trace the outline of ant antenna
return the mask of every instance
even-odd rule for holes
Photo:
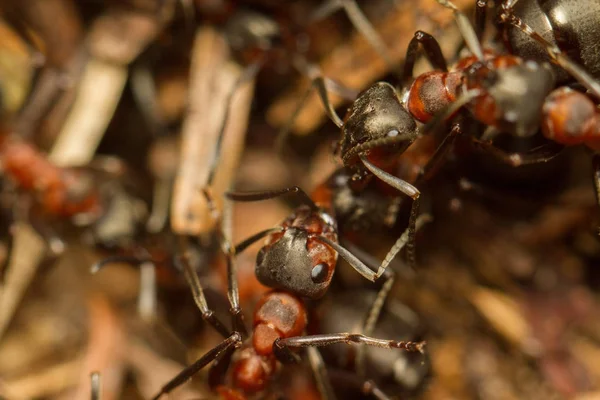
[[[214,329],[227,339],[231,331],[215,316],[213,311],[209,307],[201,284],[196,272],[192,266],[190,260],[187,237],[183,236],[178,236],[179,252],[180,255],[176,258],[176,262],[183,270],[187,282],[191,290],[195,302],[201,313],[204,320],[213,326]]]

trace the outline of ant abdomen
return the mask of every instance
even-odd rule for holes
[[[407,100],[407,109],[414,118],[423,123],[427,122],[443,109],[456,100],[457,94],[462,81],[462,72],[455,72],[431,71],[420,75],[415,79],[408,93]]]
[[[600,150],[600,115],[594,103],[584,94],[571,89],[567,87],[562,87],[555,90],[548,96],[543,108],[543,118],[542,131],[545,137],[555,142],[565,145],[572,145],[583,144],[595,150]]]

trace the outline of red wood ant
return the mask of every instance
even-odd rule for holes
[[[82,215],[91,220],[98,218],[102,210],[101,202],[96,188],[82,177],[82,172],[72,168],[64,168],[57,166],[51,162],[36,147],[13,135],[4,134],[0,141],[0,151],[2,155],[2,164],[5,174],[11,177],[20,189],[34,193],[42,213],[56,217],[71,218]]]
[[[374,271],[345,248],[338,244],[337,225],[331,213],[329,204],[314,201],[298,187],[266,192],[228,193],[227,197],[235,201],[261,201],[293,193],[303,203],[280,226],[259,232],[226,251],[231,256],[242,251],[251,244],[266,237],[266,245],[257,253],[256,274],[260,282],[274,289],[260,300],[254,311],[252,342],[242,343],[246,333],[241,325],[235,268],[233,262],[228,263],[230,285],[228,293],[234,315],[234,332],[225,336],[225,340],[164,386],[155,399],[171,391],[213,360],[219,360],[212,366],[223,374],[230,370],[230,387],[210,382],[224,398],[242,398],[246,395],[263,391],[269,387],[269,379],[275,374],[277,362],[293,362],[299,359],[292,349],[302,347],[315,347],[341,343],[362,343],[372,346],[387,348],[400,348],[412,351],[422,351],[424,343],[381,340],[359,334],[348,333],[302,336],[307,324],[306,307],[300,298],[318,299],[325,294],[331,282],[339,253],[356,271],[372,282],[385,273],[387,281],[379,296],[386,296],[393,282],[393,273],[386,268],[394,256],[406,244],[408,232],[401,237],[380,266]],[[322,391],[329,397],[324,368],[319,354],[311,349],[308,353]],[[202,289],[193,272],[188,272],[196,298],[201,297]],[[326,197],[321,188],[312,196],[320,201]],[[182,259],[185,270],[192,271],[184,255]],[[370,313],[378,313],[381,307],[379,302]],[[234,357],[234,350],[241,345],[243,349]],[[419,226],[425,221],[422,217],[419,221]],[[228,368],[233,355],[233,365]]]
[[[398,176],[396,170],[404,152],[418,141],[435,131],[464,107],[468,108],[473,119],[489,127],[482,138],[472,137],[473,141],[504,161],[514,166],[547,161],[556,155],[562,146],[551,143],[515,156],[491,145],[485,138],[499,132],[506,132],[518,138],[535,135],[543,124],[542,110],[555,83],[551,69],[546,64],[523,60],[511,54],[498,54],[481,48],[478,38],[482,32],[475,32],[467,18],[450,1],[438,0],[440,4],[454,11],[458,26],[472,55],[459,60],[450,72],[437,42],[430,34],[418,31],[408,46],[403,77],[405,82],[411,79],[417,50],[421,44],[430,63],[439,70],[418,75],[402,97],[390,84],[378,82],[359,94],[342,120],[331,106],[322,80],[316,80],[320,96],[330,118],[343,131],[338,149],[344,165],[353,172],[352,188],[359,191],[374,176],[413,199],[409,221],[410,236],[407,255],[410,263],[414,265],[414,226],[418,213],[420,192],[407,176]],[[434,151],[428,152],[429,160],[418,175],[430,173],[446,152],[461,129],[460,124],[455,126]],[[561,56],[556,61],[580,74],[586,74]],[[481,29],[485,4],[478,4],[478,25]],[[415,121],[425,122],[425,126],[419,129]],[[595,86],[587,80],[589,88]]]
[[[118,179],[105,179],[111,177],[122,177],[125,166],[113,158],[99,158],[82,167],[62,167],[52,163],[39,149],[12,133],[0,135],[0,154],[3,171],[19,190],[32,195],[33,205],[28,210],[31,224],[48,242],[52,251],[57,255],[64,249],[64,244],[47,222],[53,221],[60,225],[65,221],[77,227],[90,228],[95,240],[109,242],[118,239],[110,236],[126,236],[132,234],[133,226],[113,228],[110,216],[119,212],[124,219],[120,221],[122,226],[126,221],[134,223],[133,219],[140,213],[135,210],[138,203],[118,201],[123,195],[127,196],[125,188]],[[129,210],[120,212],[119,209],[125,207]]]

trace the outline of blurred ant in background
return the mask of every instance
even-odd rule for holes
[[[59,255],[65,247],[55,228],[66,224],[77,227],[91,228],[95,240],[107,242],[118,240],[116,236],[123,237],[133,235],[134,225],[141,212],[139,203],[135,201],[127,194],[122,180],[125,170],[124,165],[113,158],[98,158],[86,167],[62,167],[55,164],[44,154],[32,144],[14,134],[6,132],[0,138],[0,154],[3,172],[19,191],[29,194],[30,206],[27,210],[29,221],[32,225],[48,242],[52,251]],[[119,214],[118,222],[113,219],[114,214]],[[27,201],[18,205],[27,204]]]
[[[372,347],[357,348],[338,345],[323,348],[323,356],[329,367],[328,373],[340,398],[355,398],[358,393],[380,399],[387,399],[385,392],[396,396],[412,396],[423,390],[431,375],[431,366],[428,353],[422,354],[408,352],[390,352],[380,348]],[[364,318],[377,296],[373,291],[356,288],[347,288],[336,291],[324,303],[317,322],[319,332],[355,331],[360,328]],[[383,307],[372,335],[379,337],[399,336],[404,340],[420,340],[426,332],[417,314],[403,303],[390,298]],[[362,377],[366,375],[372,381],[368,384],[355,378],[357,373]]]

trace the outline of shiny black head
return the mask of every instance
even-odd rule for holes
[[[323,259],[314,256],[315,251],[323,250],[329,252],[333,250],[318,242],[309,247],[309,240],[316,240],[310,238],[306,230],[292,227],[288,227],[275,242],[262,248],[257,257],[255,273],[259,281],[266,286],[295,293],[300,296],[315,299],[322,297],[326,292],[332,279],[335,265],[335,257],[331,263],[327,256]]]
[[[407,140],[398,142],[392,145],[380,145],[395,154],[402,153],[412,142],[417,134],[417,126],[414,119],[402,105],[394,87],[384,82],[378,82],[359,94],[358,98],[354,101],[345,118],[340,145],[340,151],[346,165],[349,154],[354,157],[363,152],[359,149],[367,149],[367,143],[376,144],[379,139],[401,136],[406,136]],[[375,145],[371,148],[379,148]]]

